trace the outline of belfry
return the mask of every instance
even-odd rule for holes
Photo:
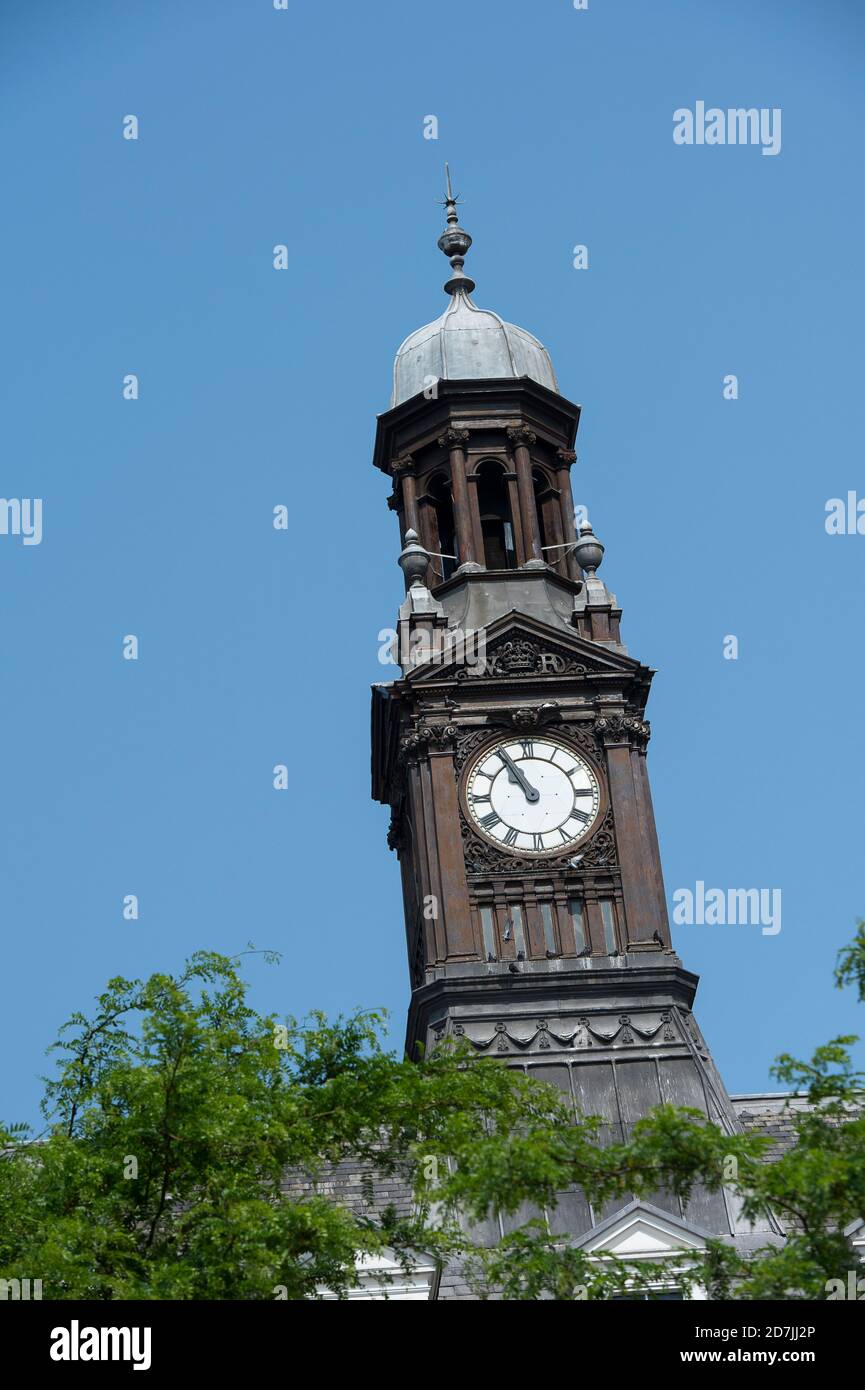
[[[395,358],[391,406],[378,420],[373,463],[393,481],[389,505],[399,520],[406,594],[399,613],[402,676],[372,689],[372,795],[391,809],[389,838],[401,871],[411,990],[407,1053],[453,1035],[562,1087],[578,1112],[602,1116],[611,1137],[624,1138],[641,1115],[662,1101],[695,1107],[732,1133],[740,1123],[691,1010],[698,980],[682,963],[671,942],[647,766],[650,730],[645,715],[652,674],[622,643],[619,604],[598,574],[605,550],[587,523],[576,527],[570,480],[581,409],[561,393],[549,354],[534,336],[473,303],[474,283],[463,270],[471,239],[461,224],[448,179],[447,224],[438,244],[451,263],[442,317],[406,337]],[[726,1193],[696,1191],[685,1211],[678,1199],[660,1192],[651,1210],[687,1231],[734,1237],[738,1218]],[[590,1238],[617,1215],[591,1211],[580,1193],[566,1194],[551,1220],[573,1236]],[[441,638],[454,633],[473,639],[453,646]]]

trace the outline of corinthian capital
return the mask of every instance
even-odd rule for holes
[[[596,717],[593,726],[594,732],[601,737],[606,745],[620,743],[631,743],[638,747],[645,747],[649,740],[651,731],[649,722],[626,714],[612,713]]]
[[[536,435],[534,431],[524,426],[512,426],[507,428],[507,436],[513,446],[521,446],[531,447],[536,441]]]
[[[448,428],[443,434],[438,437],[438,446],[444,448],[463,448],[467,445],[469,438],[469,429]]]
[[[414,461],[411,454],[407,453],[391,460],[390,465],[390,470],[393,477],[398,478],[403,474],[411,471],[414,466]]]

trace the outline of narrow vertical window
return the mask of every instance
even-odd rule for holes
[[[508,920],[508,928],[513,936],[515,954],[525,957],[526,953],[522,906],[518,904],[512,904],[507,908]]]
[[[603,923],[605,946],[608,955],[617,951],[617,946],[613,903],[609,900],[601,900],[600,904]]]
[[[581,900],[572,897],[569,901],[569,910],[574,936],[575,952],[579,954],[587,947],[583,915],[583,908]]]
[[[485,956],[488,960],[497,958],[497,946],[493,908],[489,906],[481,906],[480,910]]]
[[[543,902],[539,904],[546,948],[549,953],[558,954],[553,919],[553,905],[549,902]]]

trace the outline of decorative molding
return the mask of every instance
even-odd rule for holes
[[[557,701],[547,701],[535,707],[524,706],[510,712],[510,722],[516,730],[531,730],[561,719],[561,713]]]
[[[603,670],[601,666],[580,655],[579,659],[569,652],[542,644],[539,640],[527,638],[512,638],[487,650],[484,661],[457,671],[457,679],[512,678],[541,675],[571,675],[580,676]]]
[[[404,473],[408,472],[414,468],[414,460],[412,455],[407,453],[391,460],[390,465],[390,470],[393,477],[397,478]]]
[[[444,750],[449,747],[453,747],[459,731],[456,725],[450,724],[434,725],[422,724],[416,727],[413,732],[401,739],[399,750],[400,756],[403,760],[413,756],[421,756],[429,752],[430,746]]]
[[[526,426],[521,425],[507,427],[506,433],[508,438],[512,445],[517,446],[523,445],[528,447],[533,446],[536,442],[537,437],[535,432]]]
[[[588,721],[564,721],[559,726],[559,730],[563,733],[583,751],[603,764],[602,742],[594,732],[593,725]]]
[[[584,851],[577,847],[577,853],[580,857],[578,867],[579,871],[596,870],[605,870],[618,867],[615,830],[612,810],[608,808],[599,828],[587,843]]]
[[[458,736],[455,757],[455,767],[458,773],[461,770],[468,758],[484,741],[488,740],[498,726],[492,724],[479,728],[473,729],[467,733],[463,733]]]
[[[660,1020],[652,1026],[644,1027],[634,1021],[633,1015],[623,1014],[606,1030],[587,1016],[579,1017],[571,1033],[561,1031],[546,1019],[539,1019],[529,1036],[522,1036],[511,1031],[511,1024],[503,1020],[495,1023],[493,1034],[477,1039],[467,1032],[463,1024],[456,1024],[453,1030],[455,1035],[465,1036],[476,1051],[487,1051],[493,1048],[499,1052],[550,1051],[555,1046],[563,1049],[586,1050],[596,1045],[608,1048],[639,1047],[657,1040],[666,1043],[680,1041],[680,1035],[675,1025],[673,1009],[660,1010]],[[436,1042],[444,1035],[444,1025],[439,1023],[436,1028]]]
[[[529,873],[536,878],[540,872],[564,871],[581,873],[589,871],[610,871],[618,868],[615,833],[612,811],[608,809],[595,833],[581,845],[574,846],[563,855],[526,857],[497,850],[492,844],[476,835],[460,813],[464,857],[467,873],[477,875],[492,875],[512,872]]]
[[[602,740],[605,746],[616,743],[628,742],[640,747],[645,747],[651,735],[650,723],[630,714],[607,714],[596,717],[593,725],[594,731]]]
[[[449,449],[458,447],[463,449],[468,444],[470,433],[468,429],[461,429],[450,427],[443,434],[439,436],[437,442],[440,447]]]

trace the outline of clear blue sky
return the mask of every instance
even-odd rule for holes
[[[650,766],[668,891],[695,884],[782,889],[783,927],[773,938],[752,927],[679,928],[677,948],[702,978],[696,1012],[732,1091],[765,1089],[771,1059],[857,1027],[856,1008],[830,985],[831,963],[865,908],[862,846],[864,537],[825,534],[825,500],[865,486],[862,438],[864,8],[853,0],[731,0],[720,6],[684,0],[592,0],[584,13],[567,1],[469,0],[456,10],[397,0],[368,4],[257,0],[41,1],[3,0],[0,26],[4,209],[0,231],[3,276],[2,495],[44,499],[42,545],[0,535],[2,766],[2,1115],[33,1117],[46,1046],[72,1008],[86,1008],[108,977],[175,967],[198,946],[236,952],[249,940],[284,952],[280,968],[250,963],[256,1003],[285,1012],[386,1004],[401,1044],[408,989],[397,862],[386,846],[387,812],[369,801],[368,685],[383,677],[377,643],[401,596],[396,518],[385,508],[386,482],[370,465],[375,414],[387,408],[392,356],[403,336],[442,311],[446,263],[436,248],[445,158],[464,197],[477,302],[534,331],[551,350],[563,392],[584,406],[574,487],[608,548],[603,574],[624,608],[624,636],[632,653],[656,669]],[[672,111],[698,102],[783,109],[782,150],[674,146]],[[337,498],[341,527],[324,533],[316,523],[323,497]],[[289,763],[294,791],[274,792],[271,768]],[[120,659],[124,634],[140,637],[139,662]],[[138,373],[141,399],[123,402],[121,379]],[[273,244],[288,244],[291,270],[273,271]],[[573,244],[589,246],[590,270],[572,269]],[[287,534],[270,526],[277,503],[291,508]],[[124,115],[140,117],[140,140],[121,139]],[[139,895],[141,919],[124,922],[121,901]],[[721,398],[726,373],[739,375],[740,400]],[[721,657],[726,633],[740,638],[739,661]],[[439,140],[423,139],[423,117],[438,117]]]

